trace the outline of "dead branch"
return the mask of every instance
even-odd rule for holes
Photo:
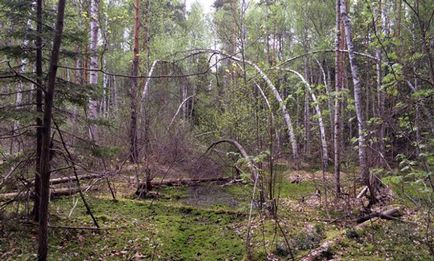
[[[393,208],[391,209],[379,212],[375,212],[365,216],[358,218],[356,222],[359,224],[363,223],[373,218],[377,218],[376,217],[383,219],[390,220],[400,220],[398,217],[402,216],[402,213],[397,208]]]
[[[82,190],[76,187],[68,188],[59,188],[55,189],[53,188],[50,194],[50,199],[57,198],[63,196],[68,196],[73,195],[82,191],[93,190],[97,190],[97,188],[92,186],[88,186],[88,187],[82,189]],[[23,194],[20,192],[11,192],[9,193],[4,193],[0,194],[0,201],[6,200],[10,199],[19,200],[27,199],[27,195]],[[34,196],[32,192],[31,197],[32,199]]]

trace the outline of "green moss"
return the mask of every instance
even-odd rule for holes
[[[391,260],[430,260],[430,255],[427,246],[423,244],[424,240],[424,235],[413,226],[415,225],[404,223],[399,223],[391,221],[387,221],[368,227],[357,233],[359,235],[344,238],[335,248],[335,250],[340,256],[351,257],[350,259],[361,260],[367,256],[371,256],[373,260],[384,260],[386,257]]]
[[[114,202],[108,199],[94,198],[90,197],[88,200],[100,225],[107,229],[99,232],[82,230],[74,230],[52,229],[50,233],[50,257],[55,260],[80,260],[91,257],[125,260],[137,255],[147,258],[178,260],[210,260],[230,258],[242,259],[244,251],[243,239],[234,231],[233,226],[243,221],[245,217],[237,212],[221,211],[214,209],[200,209],[167,201],[163,202],[141,201],[124,199]],[[5,255],[16,259],[26,260],[34,258],[31,253],[35,252],[35,227],[29,227],[18,224],[8,223],[8,237],[1,236],[0,252],[6,253],[8,249],[13,249],[11,255]],[[61,217],[57,220],[55,225],[82,226],[92,226],[92,222],[86,213],[84,206],[79,202],[70,219],[65,218],[69,213],[72,203],[70,199],[64,198],[51,202],[51,213]]]
[[[136,258],[162,260],[241,260],[246,258],[245,237],[252,186],[240,184],[225,186],[211,184],[203,187],[169,187],[157,188],[161,196],[157,199],[138,200],[130,198],[113,201],[107,196],[98,197],[91,195],[86,196],[98,223],[105,229],[100,231],[80,230],[50,229],[50,260],[77,260],[92,259],[115,260],[130,260]],[[294,185],[282,178],[280,197],[290,204],[278,208],[280,231],[274,220],[260,216],[254,208],[252,220],[252,245],[254,260],[264,260],[268,253],[280,254],[281,258],[285,259],[288,253],[284,236],[289,240],[296,259],[301,258],[322,242],[343,235],[343,240],[332,250],[336,255],[351,260],[365,260],[369,252],[373,260],[388,257],[399,260],[404,258],[423,260],[429,257],[426,247],[421,243],[414,242],[423,242],[422,233],[408,224],[395,223],[390,221],[359,232],[354,236],[345,236],[338,227],[317,220],[323,213],[306,205],[303,209],[294,208],[292,204],[297,200],[314,192],[315,186],[309,181]],[[6,217],[0,224],[0,252],[5,260],[33,260],[36,249],[37,226],[25,225],[18,220],[10,220]],[[70,212],[75,203],[72,198],[61,198],[50,203],[50,226],[94,226],[92,221],[80,200],[70,216]],[[309,225],[313,228],[305,230]]]
[[[280,193],[280,197],[287,197],[295,200],[299,200],[306,196],[311,195],[315,192],[315,186],[313,182],[309,181],[307,181],[301,182],[297,184],[284,180],[278,188]]]

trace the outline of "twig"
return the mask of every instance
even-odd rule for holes
[[[66,153],[67,153],[69,159],[69,162],[66,158],[67,163],[71,162],[73,171],[76,178],[76,180],[77,186],[79,190],[79,194],[84,204],[96,227],[99,229],[100,227],[93,214],[85,198],[80,186],[80,179],[78,178],[77,169],[76,169],[74,161],[70,152],[69,151],[63,138],[63,134],[62,134],[60,129],[56,122],[55,122],[53,117],[53,123],[55,126],[59,134],[61,141]]]

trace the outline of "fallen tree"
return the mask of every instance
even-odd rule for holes
[[[234,177],[214,177],[210,178],[192,178],[178,179],[156,180],[152,180],[151,182],[151,186],[153,187],[164,186],[188,186],[195,185],[200,183],[217,182],[227,182],[231,181]],[[149,184],[144,183],[140,183],[137,190],[135,194],[139,196],[144,195],[150,190],[146,189],[149,187]]]
[[[76,182],[78,177],[78,180],[86,180],[100,178],[104,176],[103,174],[93,174],[89,175],[78,175],[77,177],[73,176],[63,177],[52,179],[50,179],[50,185],[60,184],[65,183],[72,182]]]
[[[379,212],[374,212],[370,214],[358,218],[356,222],[359,224],[363,223],[374,218],[378,218],[390,220],[399,220],[398,218],[403,215],[402,214],[397,208],[393,208],[391,209],[386,210]]]
[[[20,192],[12,192],[8,193],[4,193],[0,194],[0,201],[9,200],[23,200],[34,197],[34,193],[32,192]],[[50,197],[51,199],[63,196],[68,196],[73,195],[80,192],[80,189],[77,187],[72,187],[70,188],[53,188],[50,193]],[[95,190],[98,188],[94,186],[89,186],[81,190],[84,191]]]
[[[93,174],[89,175],[78,175],[77,177],[73,176],[62,177],[58,178],[50,179],[50,185],[55,185],[67,183],[72,182],[76,183],[78,177],[78,180],[87,180],[100,178],[105,176],[102,174]],[[16,200],[23,200],[29,198],[33,198],[33,190],[25,192],[21,191],[17,192],[17,191],[5,193],[0,194],[0,201],[5,200],[9,200],[13,199]],[[79,190],[76,186],[72,188],[53,188],[53,191],[51,193],[51,197],[58,197],[62,196],[75,194],[79,192]],[[33,181],[28,184],[34,185],[34,181]],[[83,190],[86,191],[91,187],[89,187]]]

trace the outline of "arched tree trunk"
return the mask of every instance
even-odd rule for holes
[[[279,92],[275,86],[264,72],[254,63],[248,60],[243,59],[238,57],[225,54],[215,50],[210,51],[214,52],[233,60],[239,62],[243,62],[251,66],[258,72],[261,77],[266,83],[272,92],[275,98],[278,102],[285,122],[287,126],[288,135],[291,146],[292,151],[292,155],[297,168],[299,168],[299,155],[298,148],[291,118],[287,109],[286,105],[281,96]]]
[[[327,169],[329,156],[327,145],[327,141],[324,122],[320,106],[315,94],[312,89],[310,85],[304,77],[298,72],[294,70],[289,69],[288,71],[297,75],[302,81],[305,85],[308,93],[309,93],[314,104],[315,111],[318,119],[318,123],[320,131],[320,139],[321,143],[322,155],[323,166],[325,170]]]
[[[247,162],[247,164],[251,171],[252,180],[256,180],[259,176],[259,173],[254,163],[249,156],[246,151],[242,146],[242,145],[237,142],[236,140],[230,139],[223,139],[212,143],[207,149],[205,153],[206,153],[214,147],[219,144],[224,143],[229,143],[236,147],[238,151],[239,151],[241,155]]]
[[[169,130],[172,125],[176,117],[179,113],[182,110],[183,112],[184,117],[185,115],[185,109],[182,108],[185,108],[185,106],[184,106],[188,100],[192,99],[194,96],[192,95],[190,96],[189,96],[182,101],[178,107],[177,110],[172,118],[168,127]]]
[[[148,94],[149,90],[150,83],[152,79],[153,73],[157,64],[157,63],[161,62],[158,60],[154,60],[148,73],[146,82],[145,82],[143,90],[141,97],[141,102],[145,101],[146,98]]]
[[[296,168],[299,168],[300,164],[299,159],[299,153],[296,139],[291,117],[290,116],[285,103],[276,87],[268,77],[259,67],[259,66],[252,62],[232,55],[226,54],[217,50],[207,49],[201,49],[198,51],[202,52],[218,54],[234,61],[241,63],[241,65],[244,63],[254,68],[265,82],[272,92],[279,105],[285,123],[287,127],[287,131],[289,139],[291,145],[292,155]],[[154,69],[156,65],[159,61],[154,61],[148,74],[148,78],[145,84],[141,98],[143,103],[145,99],[149,90],[149,84],[151,80]]]
[[[249,61],[245,60],[246,63],[254,67],[258,72],[263,79],[267,84],[267,85],[271,90],[272,92],[279,104],[280,109],[281,109],[284,120],[287,126],[288,135],[291,145],[293,158],[295,162],[296,168],[299,168],[299,155],[298,148],[295,135],[291,118],[287,109],[285,103],[281,97],[280,94],[277,89],[265,73],[255,64]]]

